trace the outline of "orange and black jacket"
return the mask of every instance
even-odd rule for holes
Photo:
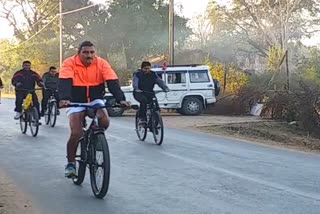
[[[96,99],[102,99],[105,93],[105,81],[109,90],[113,95],[117,102],[124,101],[125,97],[122,91],[116,74],[111,67],[107,61],[99,57],[95,57],[92,63],[88,67],[84,66],[80,59],[78,55],[74,55],[74,56],[67,58],[63,63],[59,73],[59,96],[60,100],[69,100],[72,102],[87,103],[95,100]]]

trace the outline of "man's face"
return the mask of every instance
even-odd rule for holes
[[[146,73],[150,72],[151,68],[151,66],[146,66],[142,68],[142,70],[145,74]]]
[[[31,64],[29,63],[24,63],[23,65],[23,69],[27,71],[30,71],[31,69]]]
[[[57,71],[56,69],[52,69],[49,71],[52,76],[56,75]]]
[[[91,46],[85,46],[81,48],[79,55],[80,59],[83,64],[87,66],[91,64],[95,56],[95,47]]]

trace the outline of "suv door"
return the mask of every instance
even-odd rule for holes
[[[167,96],[167,101],[170,103],[180,103],[181,97],[188,93],[187,75],[187,71],[167,71],[166,74],[167,84],[170,90],[170,91]]]
[[[210,78],[208,70],[191,70],[189,71],[190,87],[190,92],[193,92],[201,94],[205,97],[207,98],[211,98],[214,96],[213,93],[214,85],[211,78]]]
[[[159,103],[160,104],[166,103],[165,102],[165,92],[161,93],[157,93],[156,96]],[[156,72],[156,73],[165,83],[165,76],[163,72]],[[154,88],[154,91],[164,91],[156,84]]]

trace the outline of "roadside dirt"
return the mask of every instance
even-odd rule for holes
[[[27,197],[21,193],[18,189],[10,180],[5,174],[4,172],[0,170],[0,214],[38,214],[39,212],[31,205],[31,201],[27,199]]]
[[[211,115],[191,116],[183,116],[173,113],[163,113],[163,119],[166,126],[174,128],[179,128],[199,131],[211,134],[228,137],[244,140],[251,143],[257,143],[279,148],[284,148],[299,151],[320,153],[320,139],[314,138],[310,136],[295,125],[290,125],[286,123],[269,120],[265,120],[259,117],[249,116],[215,116]]]

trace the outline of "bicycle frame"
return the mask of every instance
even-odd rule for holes
[[[23,102],[22,107],[23,105],[23,111],[27,111],[29,108],[33,106],[32,98],[32,94],[33,93],[29,92],[28,93],[24,99]]]
[[[38,109],[35,109],[33,101],[33,92],[39,89],[29,90],[23,89],[19,89],[17,90],[26,91],[27,93],[24,99],[23,98],[22,109],[22,113],[20,119],[20,127],[23,134],[25,134],[27,130],[27,125],[29,122],[30,129],[33,136],[36,137],[38,133],[39,129],[39,121],[40,119],[38,113]],[[36,111],[33,113],[32,115],[32,111]],[[31,110],[34,109],[36,110]]]
[[[152,94],[153,95],[151,103],[148,103],[147,106],[147,113],[146,111],[147,117],[147,124],[149,124],[152,118],[153,113],[158,111],[159,113],[160,111],[160,110],[157,99],[156,94],[162,92],[162,91],[151,92],[143,91],[142,91],[142,93]]]
[[[146,92],[154,95],[152,96],[152,100],[151,102],[147,104],[146,113],[147,118],[146,125],[143,124],[145,123],[140,123],[140,109],[136,114],[136,130],[138,137],[141,141],[145,141],[147,134],[147,129],[149,129],[153,134],[154,140],[157,145],[161,145],[163,140],[163,122],[160,113],[160,109],[157,101],[157,97],[155,95],[160,92]],[[160,139],[156,136],[159,134],[159,130],[161,131],[160,134]],[[160,124],[160,127],[157,126]]]

